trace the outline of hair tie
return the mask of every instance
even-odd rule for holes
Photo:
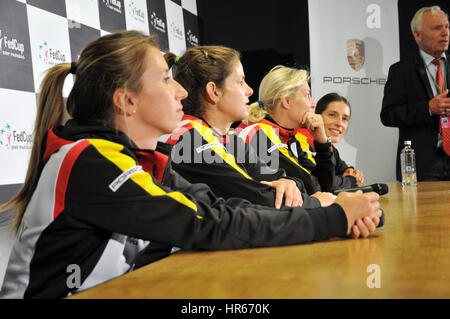
[[[175,61],[174,59],[174,64],[177,65],[178,65],[178,63],[181,57],[180,56],[176,56]]]
[[[75,62],[71,62],[71,66],[70,71],[71,74],[76,74],[77,68],[77,63]]]
[[[204,56],[205,60],[208,60],[209,56],[208,57],[208,52],[202,49],[201,50],[201,51]]]
[[[259,100],[256,102],[258,103],[260,108],[263,108],[263,103]]]

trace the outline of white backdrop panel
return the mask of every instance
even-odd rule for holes
[[[336,92],[347,97],[352,107],[352,115],[348,131],[344,139],[336,145],[345,161],[363,171],[366,183],[395,181],[395,158],[398,133],[396,129],[384,127],[379,119],[384,87],[389,67],[393,63],[399,60],[399,40],[397,0],[348,0],[344,1],[328,0],[314,0],[308,2],[309,10],[311,73],[311,83],[313,99],[317,102],[325,93]],[[363,45],[364,50],[356,54],[356,59],[363,63],[361,67],[352,67],[348,57],[352,55],[354,50],[347,51],[347,47],[351,40],[357,40]]]
[[[25,177],[32,144],[32,135],[36,111],[36,96],[34,93],[24,92],[2,89],[0,89],[0,101],[3,101],[0,110],[0,166],[1,170],[0,179],[0,185],[22,183]],[[14,95],[14,99],[10,98]]]

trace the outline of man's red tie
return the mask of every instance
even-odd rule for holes
[[[441,115],[440,118],[439,124],[443,142],[443,150],[444,150],[446,154],[450,156],[450,125],[449,118],[450,117]],[[438,66],[437,67],[436,80],[438,85],[440,89],[440,93],[444,91],[444,77],[441,64],[441,58],[437,59],[435,59],[431,62]]]

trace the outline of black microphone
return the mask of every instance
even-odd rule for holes
[[[385,222],[385,215],[383,209],[380,208],[382,215],[380,216],[380,220],[378,225],[377,228],[384,226]]]
[[[337,195],[342,192],[355,192],[360,190],[364,193],[369,192],[375,192],[381,195],[387,194],[389,190],[387,184],[378,183],[370,185],[357,187],[345,189],[340,189],[333,191],[333,194]]]

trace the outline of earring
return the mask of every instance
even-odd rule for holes
[[[136,114],[136,110],[133,110],[132,113],[135,114]]]

